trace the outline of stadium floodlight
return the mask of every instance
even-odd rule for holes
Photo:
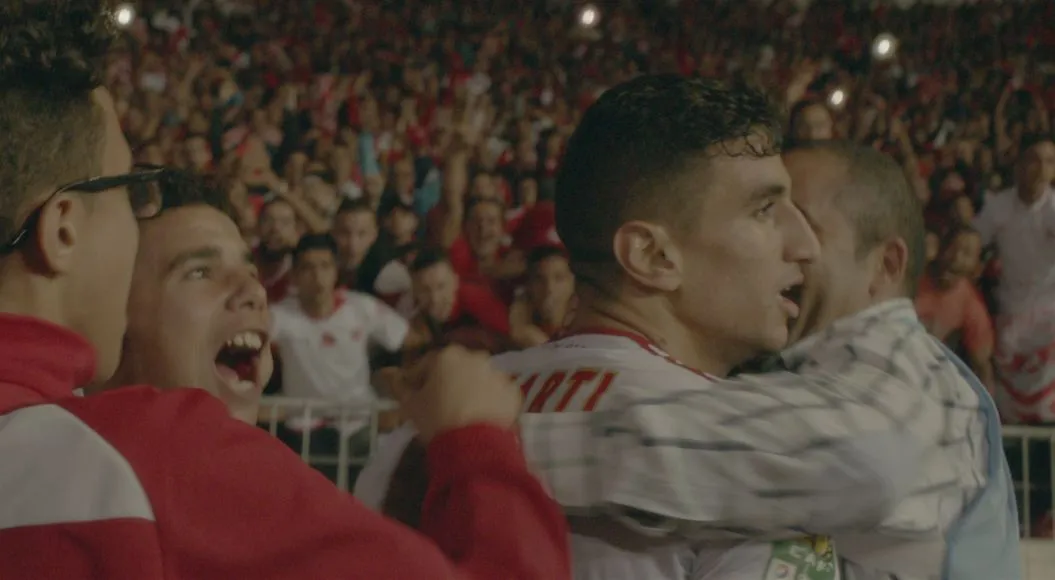
[[[588,28],[596,26],[600,19],[600,13],[598,9],[590,3],[581,9],[578,20],[581,26]]]
[[[114,11],[114,19],[118,26],[125,28],[131,26],[136,16],[136,11],[133,5],[128,3],[124,3],[116,7]]]
[[[846,93],[842,88],[837,88],[830,92],[828,98],[828,104],[835,109],[840,109],[846,104]]]
[[[896,54],[897,50],[897,39],[891,33],[881,33],[874,38],[872,45],[872,54],[875,59],[880,61],[892,59]]]

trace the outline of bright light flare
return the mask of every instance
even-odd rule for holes
[[[136,14],[135,8],[130,4],[121,4],[114,10],[114,18],[119,27],[125,28],[129,27],[133,22],[135,20]]]
[[[594,5],[588,5],[583,7],[579,15],[579,22],[581,26],[590,28],[596,25],[600,19],[600,12]]]
[[[892,58],[896,55],[898,43],[896,37],[888,33],[881,33],[874,38],[872,45],[872,51],[873,57],[877,60],[888,60]]]
[[[846,92],[842,89],[834,89],[829,95],[828,102],[831,107],[838,109],[842,108],[846,102]]]

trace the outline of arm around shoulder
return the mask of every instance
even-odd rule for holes
[[[650,534],[701,537],[736,535],[779,537],[801,535],[802,530],[823,534],[877,526],[910,491],[919,461],[916,439],[881,411],[836,394],[837,376],[772,373],[758,377],[718,381],[702,380],[692,388],[650,397],[631,394],[606,401],[608,411],[555,417],[526,415],[520,420],[525,452],[531,464],[553,491],[559,503],[572,510],[608,514],[650,514],[646,517],[620,518]],[[582,480],[597,483],[584,493]]]

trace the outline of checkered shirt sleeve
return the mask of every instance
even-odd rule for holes
[[[984,436],[971,430],[971,417],[979,412],[977,400],[963,379],[919,323],[909,300],[879,304],[798,344],[782,355],[789,370],[718,381],[701,380],[695,387],[649,396],[650,386],[613,390],[602,411],[527,415],[520,419],[524,449],[530,463],[570,514],[615,516],[641,533],[702,538],[718,536],[789,537],[808,533],[833,534],[848,530],[877,529],[903,538],[937,535],[940,520],[964,501],[966,487],[980,486],[982,475],[964,466],[957,451]]]

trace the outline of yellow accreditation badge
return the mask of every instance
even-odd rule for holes
[[[772,543],[771,557],[763,580],[837,580],[838,576],[835,556],[830,539],[822,536],[811,537]]]

